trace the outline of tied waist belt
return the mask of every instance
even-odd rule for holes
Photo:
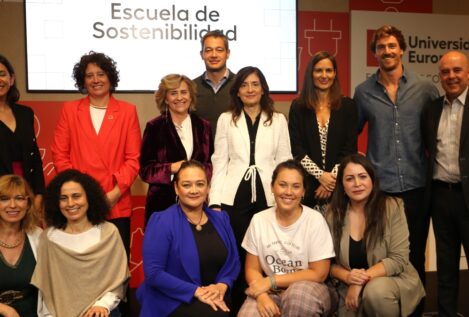
[[[251,180],[251,203],[252,203],[256,202],[257,198],[256,193],[256,183],[257,167],[254,165],[250,165],[252,166],[249,166],[244,176],[244,180],[247,181]]]
[[[449,191],[458,192],[462,191],[462,185],[460,182],[456,183],[450,183],[439,180],[433,180],[433,186],[443,188],[449,190]]]

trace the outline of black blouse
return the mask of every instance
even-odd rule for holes
[[[352,237],[350,237],[349,248],[349,263],[351,268],[354,269],[368,269],[368,264],[367,259],[366,248],[363,238],[359,241],[355,241]]]

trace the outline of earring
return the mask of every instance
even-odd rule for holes
[[[175,198],[175,203],[178,204],[179,204],[179,198],[177,194]]]

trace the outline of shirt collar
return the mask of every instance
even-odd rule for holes
[[[402,75],[400,79],[400,81],[403,80],[401,81],[407,82],[409,75],[409,74],[405,67],[402,64],[403,70],[403,71]],[[375,81],[381,85],[382,85],[379,80],[379,75],[381,71],[380,68],[378,68],[375,73]]]
[[[220,81],[221,82],[227,79],[229,75],[229,70],[230,69],[226,68],[225,73],[224,75]],[[208,74],[206,70],[204,73],[204,79],[206,82],[213,83],[208,76]]]
[[[466,97],[468,92],[469,86],[454,100],[458,100],[460,104],[464,106],[465,105]],[[444,100],[444,105],[450,105],[451,103],[448,99],[445,93]]]

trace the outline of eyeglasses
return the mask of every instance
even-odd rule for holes
[[[21,204],[25,204],[27,202],[28,198],[27,196],[19,195],[13,197],[5,196],[0,196],[0,204],[3,205],[7,205],[12,201],[10,200],[14,200],[15,203],[21,205]]]

